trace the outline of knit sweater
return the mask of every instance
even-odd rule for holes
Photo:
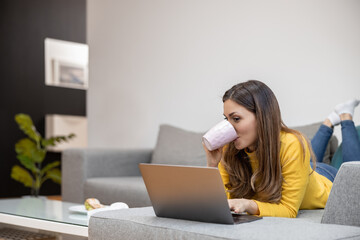
[[[253,200],[257,203],[259,210],[261,216],[292,217],[296,217],[299,209],[311,209],[324,208],[326,204],[333,183],[325,177],[312,170],[310,164],[310,150],[306,147],[305,156],[305,160],[303,156],[304,154],[299,141],[296,136],[290,133],[281,132],[280,139],[281,143],[280,154],[280,158],[283,181],[282,186],[281,199],[279,203],[270,203],[258,201],[255,194]],[[218,167],[226,190],[229,190],[226,186],[229,181],[229,175],[220,161]],[[255,172],[258,168],[258,161],[255,152],[249,153],[247,152],[253,172]],[[231,198],[230,193],[227,191],[227,197]]]

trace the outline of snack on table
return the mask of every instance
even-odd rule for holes
[[[86,198],[85,204],[84,202],[86,210],[90,211],[91,210],[104,207],[104,205],[102,205],[98,199],[94,198],[88,198],[87,200]]]

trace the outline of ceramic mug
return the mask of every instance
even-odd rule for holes
[[[223,120],[214,126],[203,136],[202,140],[208,150],[212,151],[221,147],[229,143],[234,140],[238,137],[234,128],[231,123],[230,124],[227,120]]]

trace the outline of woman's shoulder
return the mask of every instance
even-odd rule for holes
[[[281,151],[280,149],[281,154],[289,153],[289,149],[291,153],[299,151],[303,152],[303,146],[307,146],[307,142],[305,138],[301,133],[298,136],[294,133],[289,132],[281,131],[280,135]]]
[[[300,133],[300,136],[296,135],[296,133],[286,132],[281,132],[281,138],[280,136],[281,141],[280,154],[281,163],[284,171],[285,165],[288,170],[292,171],[296,169],[302,169],[306,170],[306,169],[310,168],[310,153],[306,139]]]
[[[295,133],[288,132],[282,131],[280,133],[280,140],[281,144],[288,144],[299,143],[299,139],[298,136],[295,135]],[[302,136],[300,132],[301,139],[302,138],[304,140],[303,134]]]

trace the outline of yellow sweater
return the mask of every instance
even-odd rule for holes
[[[326,204],[332,186],[332,182],[325,177],[315,172],[310,175],[312,170],[310,166],[310,151],[306,150],[305,162],[303,159],[303,153],[301,145],[296,136],[290,133],[281,132],[280,140],[281,142],[280,157],[281,161],[282,175],[284,180],[282,186],[282,196],[279,203],[269,203],[257,201],[255,195],[253,200],[257,203],[261,216],[292,217],[296,217],[299,209],[309,209],[324,208]],[[221,162],[220,162],[218,167],[225,187],[229,180],[229,176]],[[249,157],[253,172],[258,168],[258,160],[254,153],[247,153]],[[227,197],[230,198],[230,193],[227,191]]]

